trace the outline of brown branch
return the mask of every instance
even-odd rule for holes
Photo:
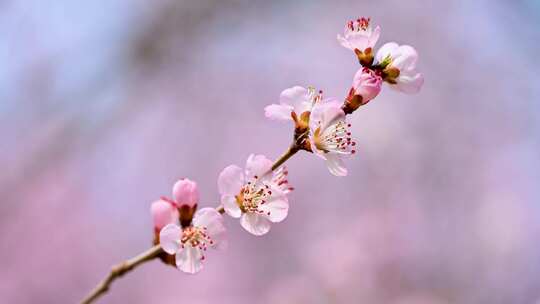
[[[154,259],[158,257],[164,252],[158,244],[137,256],[121,263],[113,267],[107,277],[100,282],[88,295],[86,298],[81,301],[81,304],[88,304],[92,303],[108,291],[113,281],[134,269],[134,268],[143,263]],[[307,137],[307,131],[295,137],[293,143],[281,157],[274,162],[270,172],[275,170],[279,167],[300,150],[302,149],[303,144]],[[219,213],[223,214],[225,211],[223,206],[219,206],[215,208]]]
[[[134,269],[139,265],[156,258],[160,255],[163,251],[159,245],[157,245],[140,254],[113,267],[107,277],[100,282],[88,295],[86,298],[81,301],[81,304],[89,304],[93,302],[102,295],[108,291],[113,281]]]

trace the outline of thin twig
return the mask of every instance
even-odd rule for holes
[[[299,151],[299,149],[296,145],[292,145],[280,158],[275,161],[271,168],[272,171],[276,170],[278,168],[284,163],[291,157]]]
[[[145,262],[149,261],[158,257],[163,251],[159,245],[157,245],[144,252],[139,255],[121,263],[113,267],[107,277],[100,282],[89,294],[86,298],[81,301],[81,304],[90,304],[98,298],[109,290],[109,288],[113,281],[127,273],[132,270],[139,265]]]

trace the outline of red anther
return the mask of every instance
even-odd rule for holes
[[[355,154],[356,152],[356,150],[352,150],[351,153],[351,154]]]
[[[346,126],[348,127],[351,127],[352,125],[350,123]]]
[[[356,142],[352,142],[351,144],[352,146],[356,146]]]

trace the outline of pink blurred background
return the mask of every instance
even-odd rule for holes
[[[540,304],[540,206],[539,102],[540,88],[535,58],[540,51],[540,3],[534,0],[490,1],[229,1],[120,0],[98,1],[6,1],[0,2],[0,225],[0,303],[77,303],[106,273],[111,266],[148,248],[153,238],[148,206],[161,195],[169,195],[175,179],[186,176],[199,182],[203,206],[217,206],[218,198],[216,179],[221,169],[232,163],[243,164],[249,153],[263,153],[272,158],[279,156],[290,142],[290,126],[264,120],[263,106],[277,101],[280,91],[295,84],[323,88],[326,96],[345,97],[358,64],[351,52],[339,46],[335,39],[347,20],[366,15],[383,28],[380,44],[392,41],[414,45],[421,55],[419,66],[427,81],[420,95],[406,96],[387,89],[374,101],[351,117],[360,152],[348,162],[350,174],[347,178],[331,177],[320,160],[304,152],[288,162],[293,191],[289,217],[263,238],[246,234],[234,219],[226,219],[231,244],[226,252],[211,252],[203,272],[192,277],[154,260],[118,281],[99,303],[316,303],[431,304],[465,303]]]

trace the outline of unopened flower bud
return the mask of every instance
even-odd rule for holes
[[[173,187],[173,198],[179,208],[186,205],[192,208],[196,206],[199,200],[199,194],[197,184],[193,181],[185,178],[176,182]]]
[[[356,110],[359,107],[366,104],[378,95],[381,89],[383,80],[377,73],[367,68],[363,68],[358,70],[353,79],[352,87],[347,98],[343,107],[343,109],[346,114],[350,114]]]
[[[155,230],[159,232],[162,228],[168,224],[172,223],[176,223],[179,217],[178,211],[176,207],[171,204],[171,203],[164,200],[158,200],[153,202],[150,209],[154,227]]]
[[[362,96],[362,104],[365,104],[374,98],[378,95],[381,89],[382,85],[382,78],[378,74],[371,70],[366,68],[358,70],[354,77],[352,86],[354,90],[354,94]]]

